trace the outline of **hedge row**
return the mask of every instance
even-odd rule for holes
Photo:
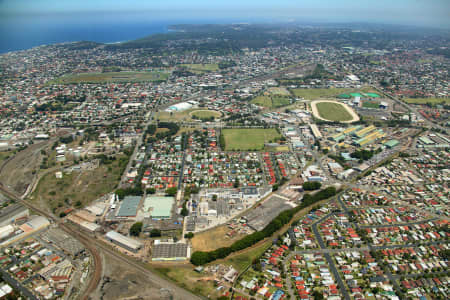
[[[285,225],[289,223],[294,215],[302,209],[314,203],[325,199],[335,195],[337,190],[333,187],[329,187],[320,191],[313,195],[305,194],[301,204],[294,208],[282,212],[274,219],[261,231],[257,231],[233,243],[231,246],[219,248],[215,250],[207,252],[201,251],[197,251],[193,253],[190,260],[193,265],[201,265],[206,264],[215,260],[227,257],[231,253],[239,251],[249,247],[266,238],[271,236]]]

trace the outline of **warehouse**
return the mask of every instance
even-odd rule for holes
[[[117,214],[117,217],[135,217],[137,214],[137,210],[140,203],[141,197],[139,196],[126,196],[123,201]]]
[[[12,204],[0,210],[0,226],[3,226],[14,222],[18,219],[29,216],[29,212],[28,208],[25,207],[20,204]]]
[[[194,101],[187,101],[189,102],[184,102],[172,105],[165,110],[168,112],[180,112],[193,108],[197,106],[198,102]]]
[[[168,261],[181,260],[185,260],[190,257],[190,249],[188,245],[184,243],[163,243],[157,240],[154,245],[152,249],[152,261]]]
[[[391,149],[392,148],[393,148],[399,144],[399,141],[394,139],[389,141],[383,144],[385,145],[385,146]]]
[[[143,209],[145,213],[149,215],[153,219],[169,219],[171,216],[171,212],[173,205],[174,201],[173,197],[150,196],[145,198]]]
[[[135,240],[125,236],[117,232],[113,231],[109,231],[105,236],[107,240],[125,249],[135,253],[143,246],[141,242]]]

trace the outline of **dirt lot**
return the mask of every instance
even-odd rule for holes
[[[243,234],[237,234],[231,238],[226,235],[227,233],[231,231],[226,225],[222,225],[207,231],[195,234],[194,238],[191,240],[193,248],[193,251],[208,251],[217,249],[217,248],[229,246],[234,242],[238,240],[244,236]]]
[[[103,274],[102,279],[95,293],[91,297],[91,299],[109,299],[113,300],[118,299],[170,299],[169,295],[160,287],[155,285],[139,272],[134,270],[130,267],[115,259],[107,254],[104,255],[104,264],[105,268]]]
[[[26,149],[17,153],[14,158],[8,161],[3,167],[0,172],[0,182],[9,188],[21,194],[25,192],[29,184],[31,183],[34,176],[33,171],[39,171],[39,167],[42,159],[41,150],[49,148],[51,146],[51,142],[47,141],[36,143],[30,146]]]
[[[100,166],[96,168],[92,169],[78,171],[74,171],[70,174],[64,172],[63,178],[59,179],[55,177],[55,173],[51,172],[42,177],[38,185],[31,198],[42,207],[48,207],[55,213],[59,213],[69,207],[82,207],[101,196],[113,190],[119,181],[120,177],[127,162],[125,155],[118,155],[116,160],[109,164]],[[92,163],[93,167],[96,164]]]

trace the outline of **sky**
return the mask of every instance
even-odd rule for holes
[[[356,22],[370,22],[450,28],[450,0],[225,0],[87,0],[0,0],[0,16],[57,14],[130,14],[134,13],[154,15],[162,19],[190,18],[194,19],[199,18],[209,19],[214,18],[227,19],[269,19],[273,21],[299,21]]]

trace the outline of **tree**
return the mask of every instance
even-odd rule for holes
[[[176,187],[173,187],[166,189],[166,192],[165,190],[166,195],[171,196],[175,196],[177,193],[177,189]]]
[[[142,222],[138,222],[134,223],[131,227],[129,231],[130,235],[135,236],[139,236],[139,234],[140,234],[142,230],[143,224]]]
[[[188,239],[192,239],[194,237],[194,233],[190,232],[184,235],[184,237]]]
[[[238,188],[240,183],[238,178],[236,177],[235,181],[233,185],[234,188]]]
[[[321,183],[316,181],[308,181],[303,184],[303,189],[306,190],[316,190],[321,188]]]
[[[161,231],[158,229],[152,229],[150,233],[150,237],[161,237]]]
[[[146,191],[147,194],[155,194],[156,193],[156,189],[154,188],[148,188]]]

